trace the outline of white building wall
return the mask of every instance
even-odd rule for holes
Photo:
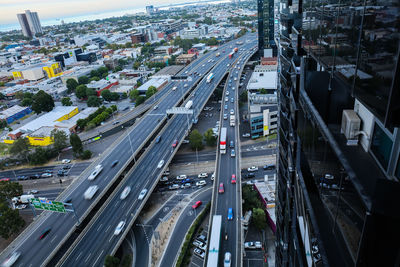
[[[356,99],[355,102],[354,106],[354,110],[358,115],[362,121],[360,131],[361,131],[365,132],[367,136],[363,135],[361,135],[360,140],[360,144],[367,153],[372,133],[374,121],[374,115],[360,102]]]

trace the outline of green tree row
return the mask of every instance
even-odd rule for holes
[[[203,140],[205,141],[208,146],[215,146],[216,144],[217,138],[214,134],[212,129],[208,129],[204,134],[204,136],[203,137],[199,131],[195,129],[195,130],[192,131],[189,136],[189,143],[193,151],[194,150],[202,150],[204,147]]]

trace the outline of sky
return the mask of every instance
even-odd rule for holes
[[[181,0],[149,0],[145,1],[137,0],[64,0],[0,0],[0,24],[4,24],[19,23],[15,14],[22,13],[28,9],[32,11],[38,12],[40,20],[52,19],[57,18],[62,19],[65,17],[87,14],[91,14],[99,12],[120,10],[123,9],[129,9],[151,5],[159,6],[160,5],[180,2],[184,2]]]

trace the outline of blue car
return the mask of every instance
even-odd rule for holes
[[[229,220],[233,220],[233,209],[231,208],[228,209],[228,214],[227,219]]]
[[[181,182],[183,183],[181,184],[190,183],[191,181],[191,179],[189,178],[185,179],[184,178]]]

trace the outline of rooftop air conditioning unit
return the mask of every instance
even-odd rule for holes
[[[360,129],[361,120],[357,114],[354,110],[343,110],[341,127],[341,131],[345,136],[347,140],[347,145],[357,145],[358,141],[358,136]]]

